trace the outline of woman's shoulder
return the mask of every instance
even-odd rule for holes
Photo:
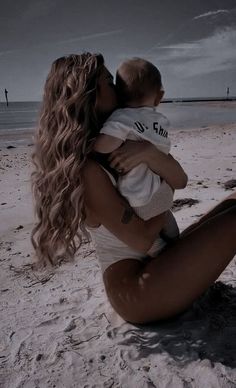
[[[104,170],[100,164],[91,158],[88,158],[85,163],[83,167],[83,176],[85,180],[85,181],[92,178],[98,178],[106,175],[104,171]]]
[[[99,165],[96,161],[89,157],[88,157],[83,167],[83,174],[85,178],[88,177],[90,177],[91,174],[95,174],[101,169]]]
[[[114,179],[110,173],[99,163],[95,160],[91,158],[88,158],[83,168],[83,177],[85,182],[90,182],[92,179],[93,185],[95,184],[97,180],[106,181],[112,180],[113,181]]]
[[[112,193],[114,193],[116,182],[113,176],[97,162],[91,159],[88,159],[85,164],[83,168],[83,172],[82,173],[85,193],[85,197],[87,201],[87,203],[92,202],[97,204],[99,201],[99,197],[102,196],[102,197],[106,196],[108,201],[110,194],[112,197]]]
[[[88,157],[88,158],[85,163],[82,171],[84,179],[87,180],[96,177],[105,177],[107,176],[106,172],[103,167],[101,163],[98,162],[98,161],[91,157]]]

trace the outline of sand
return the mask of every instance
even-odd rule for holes
[[[28,131],[20,134],[20,142],[15,142],[15,137],[0,137],[0,172],[1,188],[0,211],[0,259],[1,263],[0,282],[0,387],[9,388],[81,387],[164,388],[209,388],[236,387],[236,273],[235,258],[225,270],[214,285],[185,312],[174,319],[149,325],[133,325],[123,321],[112,309],[105,294],[99,264],[96,259],[92,244],[84,244],[76,256],[74,263],[67,263],[47,272],[36,271],[32,265],[33,249],[28,238],[34,222],[30,188],[30,156],[32,149],[31,135]],[[181,231],[233,190],[225,190],[224,183],[236,178],[236,125],[225,126],[200,128],[171,134],[172,142],[172,153],[184,167],[189,177],[188,186],[183,190],[176,190],[175,199],[195,199],[198,203],[181,205],[174,211]],[[8,149],[9,144],[17,147]]]

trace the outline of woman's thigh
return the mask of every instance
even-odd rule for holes
[[[109,266],[105,271],[103,275],[103,280],[105,287],[106,293],[111,304],[117,313],[127,320],[130,313],[130,302],[129,298],[130,294],[130,290],[133,289],[135,295],[136,291],[135,290],[137,281],[143,272],[145,265],[141,261],[133,259],[127,258],[114,263]],[[134,285],[134,287],[131,286]]]
[[[141,265],[139,262],[129,264],[130,260],[122,260],[121,266],[113,267],[114,272],[113,277],[107,272],[108,297],[115,310],[126,320],[135,323],[145,323],[170,317],[183,311],[215,281],[236,253],[236,205],[231,210],[226,210],[203,223],[194,231],[177,241],[174,245],[166,247],[160,254],[145,265]]]

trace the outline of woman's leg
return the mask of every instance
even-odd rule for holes
[[[170,317],[182,312],[192,304],[219,276],[232,259],[236,253],[236,203],[234,199],[234,204],[219,212],[213,213],[198,225],[194,230],[182,237],[173,245],[168,247],[155,258],[148,263],[134,278],[129,286],[121,287],[119,299],[116,300],[117,312],[126,320],[135,323],[146,323]]]
[[[227,209],[235,205],[236,197],[236,192],[233,192],[233,193],[226,197],[224,200],[214,207],[197,221],[188,227],[181,233],[181,237],[185,236],[186,235],[197,227],[203,222],[204,222],[217,214],[218,214]]]

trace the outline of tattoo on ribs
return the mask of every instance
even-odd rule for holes
[[[127,205],[122,216],[121,221],[124,224],[128,224],[131,220],[133,216],[134,214],[135,216],[135,213],[131,206]]]

